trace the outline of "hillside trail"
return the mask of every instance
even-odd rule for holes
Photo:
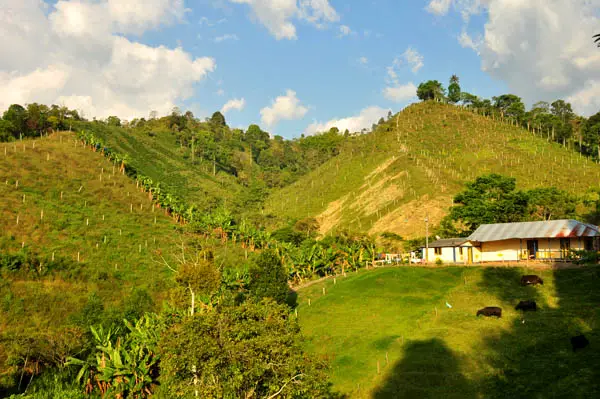
[[[472,265],[461,265],[457,264],[440,266],[433,264],[392,265],[378,266],[371,267],[365,270],[369,271],[386,268],[422,268],[441,269],[450,267],[479,268],[498,268],[502,267],[507,268],[522,268],[536,270],[553,270],[576,269],[582,268],[588,265],[579,265],[571,263],[560,263],[522,262],[513,262],[495,263],[487,263]],[[298,285],[290,285],[290,288],[295,291],[303,289],[335,277],[346,277],[348,276],[336,275],[330,275],[314,280],[302,283]],[[354,272],[348,272],[346,275],[356,273]]]

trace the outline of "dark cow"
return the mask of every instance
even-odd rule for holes
[[[477,316],[483,315],[487,317],[496,316],[494,317],[500,318],[502,313],[502,309],[498,307],[486,307],[477,311]]]
[[[525,300],[527,301],[520,301],[518,305],[514,308],[517,310],[528,311],[536,311],[537,309],[537,305],[535,301],[529,300]]]
[[[526,275],[521,277],[521,285],[525,286],[530,285],[535,285],[539,284],[543,285],[543,279],[540,277],[536,275]]]
[[[583,349],[589,345],[589,342],[587,338],[583,335],[580,335],[573,337],[569,340],[571,340],[571,344],[574,352],[579,349]]]

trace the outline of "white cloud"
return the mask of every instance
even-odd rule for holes
[[[226,102],[220,111],[224,114],[231,110],[235,110],[239,111],[243,110],[246,104],[246,102],[244,98],[239,98],[241,99],[232,99]]]
[[[295,120],[303,118],[308,111],[308,108],[302,105],[300,101],[296,96],[296,92],[288,89],[286,95],[277,97],[270,106],[264,108],[260,111],[262,123],[269,127],[276,125],[281,120]]]
[[[455,0],[454,5],[463,15],[476,13],[483,9],[487,10],[487,21],[481,33],[481,41],[471,39],[466,33],[459,36],[459,41],[463,46],[473,48],[480,55],[483,69],[493,77],[504,81],[512,92],[521,96],[529,103],[541,100],[552,101],[558,98],[569,99],[577,111],[588,115],[597,112],[600,107],[600,99],[594,93],[600,94],[600,55],[592,40],[592,35],[599,32],[600,20],[598,12],[600,7],[600,0],[459,0]]]
[[[225,91],[222,89],[218,89],[216,93],[217,95],[221,96],[225,95]]]
[[[362,57],[359,58],[358,61],[361,65],[367,65],[369,61],[367,57],[362,56]]]
[[[239,40],[238,36],[235,34],[224,34],[226,35],[219,36],[214,39],[215,42],[218,43],[230,40],[235,41]]]
[[[384,88],[383,93],[385,98],[395,102],[404,102],[415,98],[416,96],[417,88],[414,83],[410,82],[403,85],[397,84],[393,86]]]
[[[58,1],[53,8],[40,0],[4,0],[5,4],[0,12],[0,37],[4,37],[0,49],[0,85],[5,89],[0,97],[0,109],[6,109],[10,104],[34,102],[64,104],[83,111],[88,117],[116,115],[127,119],[147,114],[150,109],[165,114],[177,103],[193,94],[193,85],[215,69],[215,60],[205,57],[195,58],[180,48],[152,47],[130,40],[118,34],[125,32],[138,34],[161,25],[179,21],[185,13],[182,0],[134,0],[126,2],[113,0],[93,1]]]
[[[451,4],[452,0],[431,0],[427,7],[426,8],[427,11],[436,15],[442,16],[447,14]]]
[[[465,29],[463,29],[461,33],[458,37],[459,44],[464,48],[469,48],[473,50],[479,54],[479,48],[481,47],[483,39],[482,39],[480,35],[478,38],[474,39],[467,33]]]
[[[332,127],[336,127],[343,133],[346,129],[352,132],[359,132],[363,129],[370,129],[372,125],[377,122],[380,118],[385,117],[390,110],[376,106],[372,106],[361,110],[359,114],[354,116],[338,119],[333,119],[324,123],[315,122],[309,125],[305,130],[305,134],[310,135],[327,131]]]
[[[408,63],[411,67],[412,72],[416,74],[424,65],[424,57],[417,51],[410,47],[402,54],[402,57],[406,63]]]
[[[213,27],[227,22],[227,20],[226,18],[222,18],[218,20],[214,21],[212,21],[206,17],[204,16],[200,18],[198,24],[201,25],[205,25],[209,27]]]
[[[350,27],[345,25],[341,25],[339,28],[340,33],[339,37],[347,36],[353,33],[353,32]]]
[[[249,5],[252,10],[252,14],[253,18],[265,26],[269,31],[277,40],[286,39],[297,39],[296,28],[292,20],[297,20],[306,21],[320,28],[324,27],[327,23],[339,21],[339,17],[334,8],[330,5],[328,0],[229,0],[230,2]]]

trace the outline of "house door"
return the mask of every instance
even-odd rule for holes
[[[474,248],[470,247],[467,249],[468,263],[468,264],[472,264],[473,262],[473,249]]]
[[[529,240],[527,241],[527,245],[528,255],[529,259],[536,259],[536,257],[538,249],[538,240]]]

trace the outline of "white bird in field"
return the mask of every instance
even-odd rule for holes
[[[447,302],[446,301],[446,305],[448,308],[452,308],[452,306]]]

